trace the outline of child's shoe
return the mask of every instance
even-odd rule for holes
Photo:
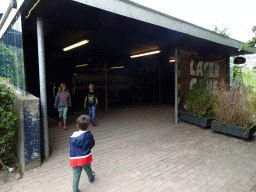
[[[69,129],[65,126],[62,127],[66,130],[67,130]]]
[[[95,172],[91,172],[93,173],[93,177],[92,180],[88,180],[90,181],[88,182],[92,184],[94,182],[95,178]]]
[[[58,127],[62,127],[62,125],[59,121]]]

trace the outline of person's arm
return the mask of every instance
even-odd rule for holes
[[[98,103],[98,98],[96,96],[95,101],[96,101],[95,105],[99,104]]]
[[[54,107],[57,108],[58,108],[58,102],[59,98],[59,94],[58,92],[55,98],[55,100]]]
[[[84,105],[85,110],[86,108],[87,97],[87,95],[85,98]]]
[[[95,96],[95,105],[99,104],[98,103],[98,99],[97,94],[98,93],[94,92]]]
[[[88,150],[88,148],[92,149],[94,147],[95,143],[94,137],[93,136],[90,131],[88,131],[85,136],[82,142],[80,143],[76,143],[76,145],[74,146],[81,148],[82,148],[83,151]]]

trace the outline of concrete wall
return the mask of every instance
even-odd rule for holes
[[[16,98],[15,102],[16,104],[16,111],[18,116],[17,125],[17,154],[22,171],[27,171],[27,170],[41,166],[41,162],[40,139],[40,117],[39,100],[40,99],[28,93],[26,96],[20,94],[16,94]]]

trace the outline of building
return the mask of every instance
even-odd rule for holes
[[[256,49],[246,49],[242,52],[238,52],[242,42],[223,36],[214,32],[151,9],[127,0],[19,0],[15,9],[11,3],[0,22],[0,39],[5,46],[4,50],[10,50],[10,41],[14,42],[13,48],[17,61],[14,66],[15,70],[13,78],[24,79],[20,81],[14,81],[23,94],[30,93],[40,99],[42,127],[35,130],[42,130],[43,140],[42,140],[45,159],[49,156],[48,143],[48,132],[47,117],[53,107],[55,88],[64,80],[72,91],[74,104],[78,109],[84,99],[83,92],[89,82],[94,81],[103,101],[102,106],[107,108],[117,101],[124,103],[128,100],[134,102],[143,102],[153,104],[164,104],[175,105],[175,123],[178,123],[178,113],[183,104],[184,97],[190,86],[202,76],[205,66],[210,65],[212,77],[211,82],[213,88],[222,77],[229,83],[230,75],[229,56],[256,53]],[[64,48],[84,40],[88,40],[85,45],[65,52]],[[131,57],[150,52],[154,52],[157,54],[139,57]],[[18,31],[22,36],[11,36],[11,30]],[[16,44],[21,37],[22,46]],[[4,60],[0,65],[6,66]],[[35,153],[30,151],[31,155]]]

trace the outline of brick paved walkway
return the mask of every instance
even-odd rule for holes
[[[86,173],[82,172],[79,187],[80,191],[97,192],[124,191],[164,191],[173,192],[187,191],[192,192],[196,191],[201,192],[207,191],[214,192],[254,192],[256,183],[256,155],[255,151],[256,147],[256,143],[255,138],[247,141],[234,137],[227,136],[222,134],[214,133],[209,129],[204,129],[187,123],[181,122],[177,125],[174,124],[174,108],[166,105],[160,105],[156,106],[130,107],[122,109],[111,109],[107,112],[99,111],[97,115],[98,123],[97,128],[90,125],[89,129],[95,137],[96,143],[92,151],[94,160],[91,166],[97,175],[94,184],[89,184]],[[41,167],[26,172],[23,178],[17,181],[0,186],[0,192],[11,191],[23,192],[38,191],[56,192],[61,191],[71,191],[72,181],[72,170],[69,166],[69,137],[76,129],[75,124],[70,124],[67,132],[61,128],[55,127],[49,127],[50,141],[50,157],[46,160],[44,160]],[[75,113],[68,121],[72,123],[79,113]]]

